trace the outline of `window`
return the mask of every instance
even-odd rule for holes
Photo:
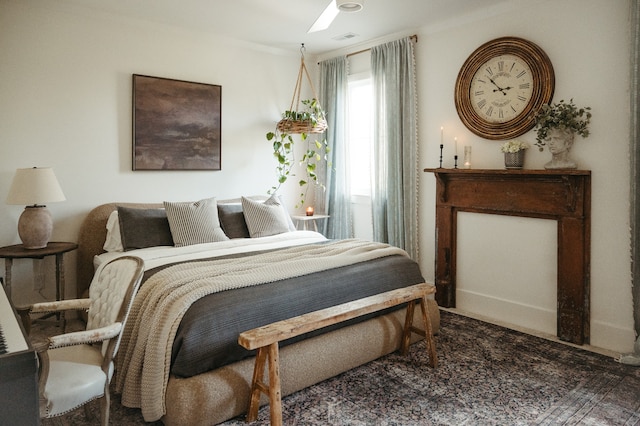
[[[348,93],[347,135],[349,158],[349,172],[351,184],[351,195],[371,197],[371,158],[373,131],[373,97],[372,80],[368,72],[349,76]]]

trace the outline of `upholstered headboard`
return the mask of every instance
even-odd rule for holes
[[[163,203],[122,203],[115,202],[100,205],[91,210],[83,222],[79,234],[77,258],[77,294],[79,298],[85,296],[94,274],[94,270],[93,261],[95,256],[104,252],[103,246],[105,242],[107,232],[106,225],[110,214],[120,206],[136,208],[154,208],[163,207]]]
[[[106,225],[110,214],[120,206],[123,207],[148,209],[165,207],[163,203],[136,203],[114,202],[100,205],[91,210],[84,220],[80,230],[78,243],[77,262],[77,284],[76,288],[78,297],[85,297],[94,274],[94,256],[105,252],[103,248],[106,239],[107,233]],[[217,204],[226,204],[241,203],[240,197],[231,199],[218,200]],[[264,201],[269,197],[260,195],[248,196],[251,199]]]

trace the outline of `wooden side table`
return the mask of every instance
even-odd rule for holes
[[[25,249],[22,244],[0,247],[0,258],[5,258],[5,290],[9,298],[11,298],[11,293],[12,267],[14,259],[44,259],[45,257],[55,255],[56,259],[56,301],[65,300],[65,293],[64,253],[78,249],[78,244],[70,242],[49,242],[47,247],[39,249]],[[65,325],[64,314],[60,314],[61,325],[63,330]]]
[[[309,225],[312,225],[314,231],[318,232],[317,220],[325,220],[329,218],[329,215],[315,214],[311,216],[301,215],[292,215],[292,219],[296,222],[295,223],[297,229],[302,222],[303,230],[309,230]]]

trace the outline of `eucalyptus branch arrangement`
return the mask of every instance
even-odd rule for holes
[[[299,200],[296,204],[296,208],[304,205],[310,184],[324,186],[318,177],[318,165],[323,161],[327,161],[330,150],[325,137],[311,138],[309,134],[322,134],[326,129],[326,122],[325,113],[316,99],[301,100],[304,110],[300,111],[294,111],[288,110],[284,112],[274,131],[266,133],[266,139],[272,143],[273,149],[273,154],[277,161],[276,171],[277,177],[277,183],[267,192],[272,195],[293,175],[292,168],[295,163],[294,149],[295,143],[294,134],[299,134],[301,142],[306,142],[307,146],[302,158],[299,162],[305,174],[305,178],[299,179],[298,184],[302,189]]]
[[[537,132],[536,143],[540,151],[542,151],[549,136],[549,132],[554,129],[562,129],[570,131],[579,135],[585,138],[589,136],[589,126],[592,115],[590,107],[577,108],[572,99],[567,103],[563,100],[552,105],[543,105],[538,111],[535,116],[535,128]]]

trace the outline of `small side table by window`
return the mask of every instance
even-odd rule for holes
[[[69,242],[49,242],[47,247],[39,249],[25,249],[22,244],[0,247],[0,258],[5,258],[5,290],[9,298],[11,298],[11,291],[12,267],[14,259],[44,259],[45,257],[55,255],[56,259],[56,301],[65,300],[65,293],[64,254],[77,249],[78,244]],[[65,323],[64,314],[62,312],[59,317],[62,328],[64,331]]]
[[[309,230],[311,225],[314,231],[319,232],[318,229],[317,220],[325,220],[329,218],[329,215],[315,214],[311,216],[301,215],[292,215],[292,218],[295,222],[296,229],[299,229],[301,222],[302,224],[302,230]]]

